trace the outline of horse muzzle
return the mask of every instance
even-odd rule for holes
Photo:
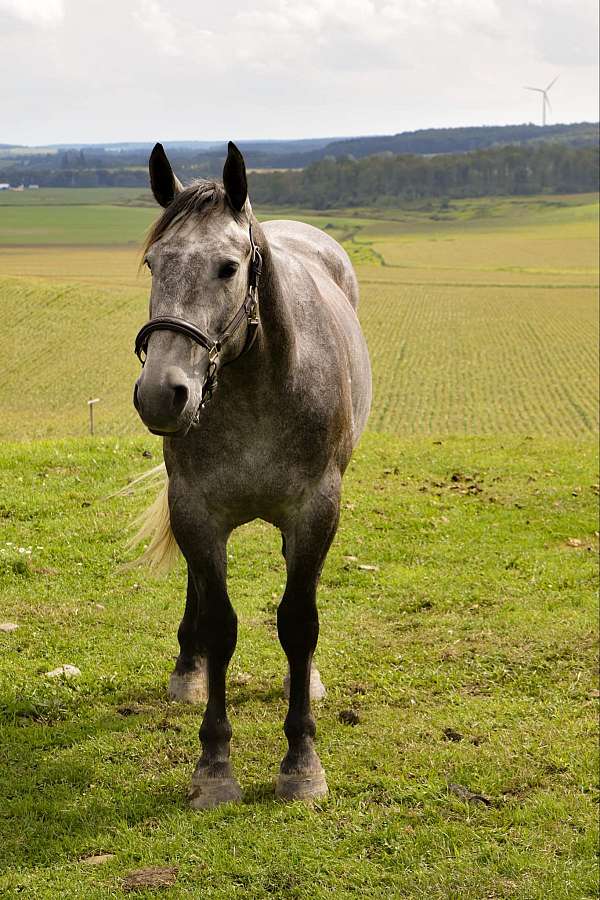
[[[144,368],[135,384],[133,398],[134,406],[143,422],[151,432],[165,436],[175,436],[187,433],[195,417],[200,400],[196,386],[186,375],[182,369],[176,366],[169,366],[156,377],[149,366]]]

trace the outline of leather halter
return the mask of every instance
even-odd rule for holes
[[[258,315],[258,286],[262,268],[262,256],[253,238],[252,229],[250,224],[249,233],[251,248],[251,257],[248,289],[244,302],[233,318],[215,340],[192,323],[179,317],[165,316],[154,317],[144,324],[135,338],[135,352],[143,366],[145,362],[148,343],[151,334],[158,330],[168,330],[183,334],[190,338],[208,351],[209,361],[207,375],[202,388],[201,401],[196,415],[209,402],[217,385],[217,372],[220,365],[220,354],[222,349],[236,332],[245,319],[247,324],[245,344],[238,356],[222,364],[226,365],[238,359],[250,350],[255,340],[260,322]]]

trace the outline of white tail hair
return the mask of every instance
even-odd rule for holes
[[[133,526],[138,529],[127,545],[130,551],[149,539],[149,544],[142,554],[131,562],[125,564],[124,569],[147,565],[155,575],[166,574],[177,562],[180,552],[171,528],[168,501],[168,477],[164,462],[138,477],[119,493],[125,493],[146,481],[149,486],[159,481],[163,482],[160,492],[152,504],[135,519]]]

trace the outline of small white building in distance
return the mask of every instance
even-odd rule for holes
[[[39,185],[37,184],[30,184],[28,187],[28,189],[39,189]]]
[[[10,190],[10,184],[8,183],[0,183],[0,191],[5,190]]]

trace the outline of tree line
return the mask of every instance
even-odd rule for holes
[[[351,157],[318,161],[302,170],[250,174],[250,193],[256,204],[300,206],[318,209],[359,206],[392,206],[401,202],[437,197],[457,198],[493,195],[523,195],[545,193],[576,193],[597,191],[599,184],[598,168],[599,158],[598,147],[573,148],[552,142],[534,146],[511,146],[468,153],[432,156],[381,154],[357,160]]]
[[[544,193],[573,193],[597,191],[599,186],[598,169],[599,159],[598,146],[573,147],[562,143],[549,141],[537,144],[513,145],[469,152],[428,156],[386,152],[358,159],[350,155],[341,158],[327,157],[300,169],[250,172],[249,178],[252,199],[257,204],[284,205],[321,209],[358,206],[392,206],[401,202],[433,197],[459,198],[492,195],[522,195]],[[55,169],[32,163],[23,168],[12,164],[5,169],[0,160],[0,182],[35,184],[45,187],[148,187],[147,165],[102,167],[94,166],[83,151],[69,151],[68,155],[55,157]],[[184,183],[198,178],[215,177],[221,171],[222,161],[191,160],[182,156],[173,160],[175,170]]]

